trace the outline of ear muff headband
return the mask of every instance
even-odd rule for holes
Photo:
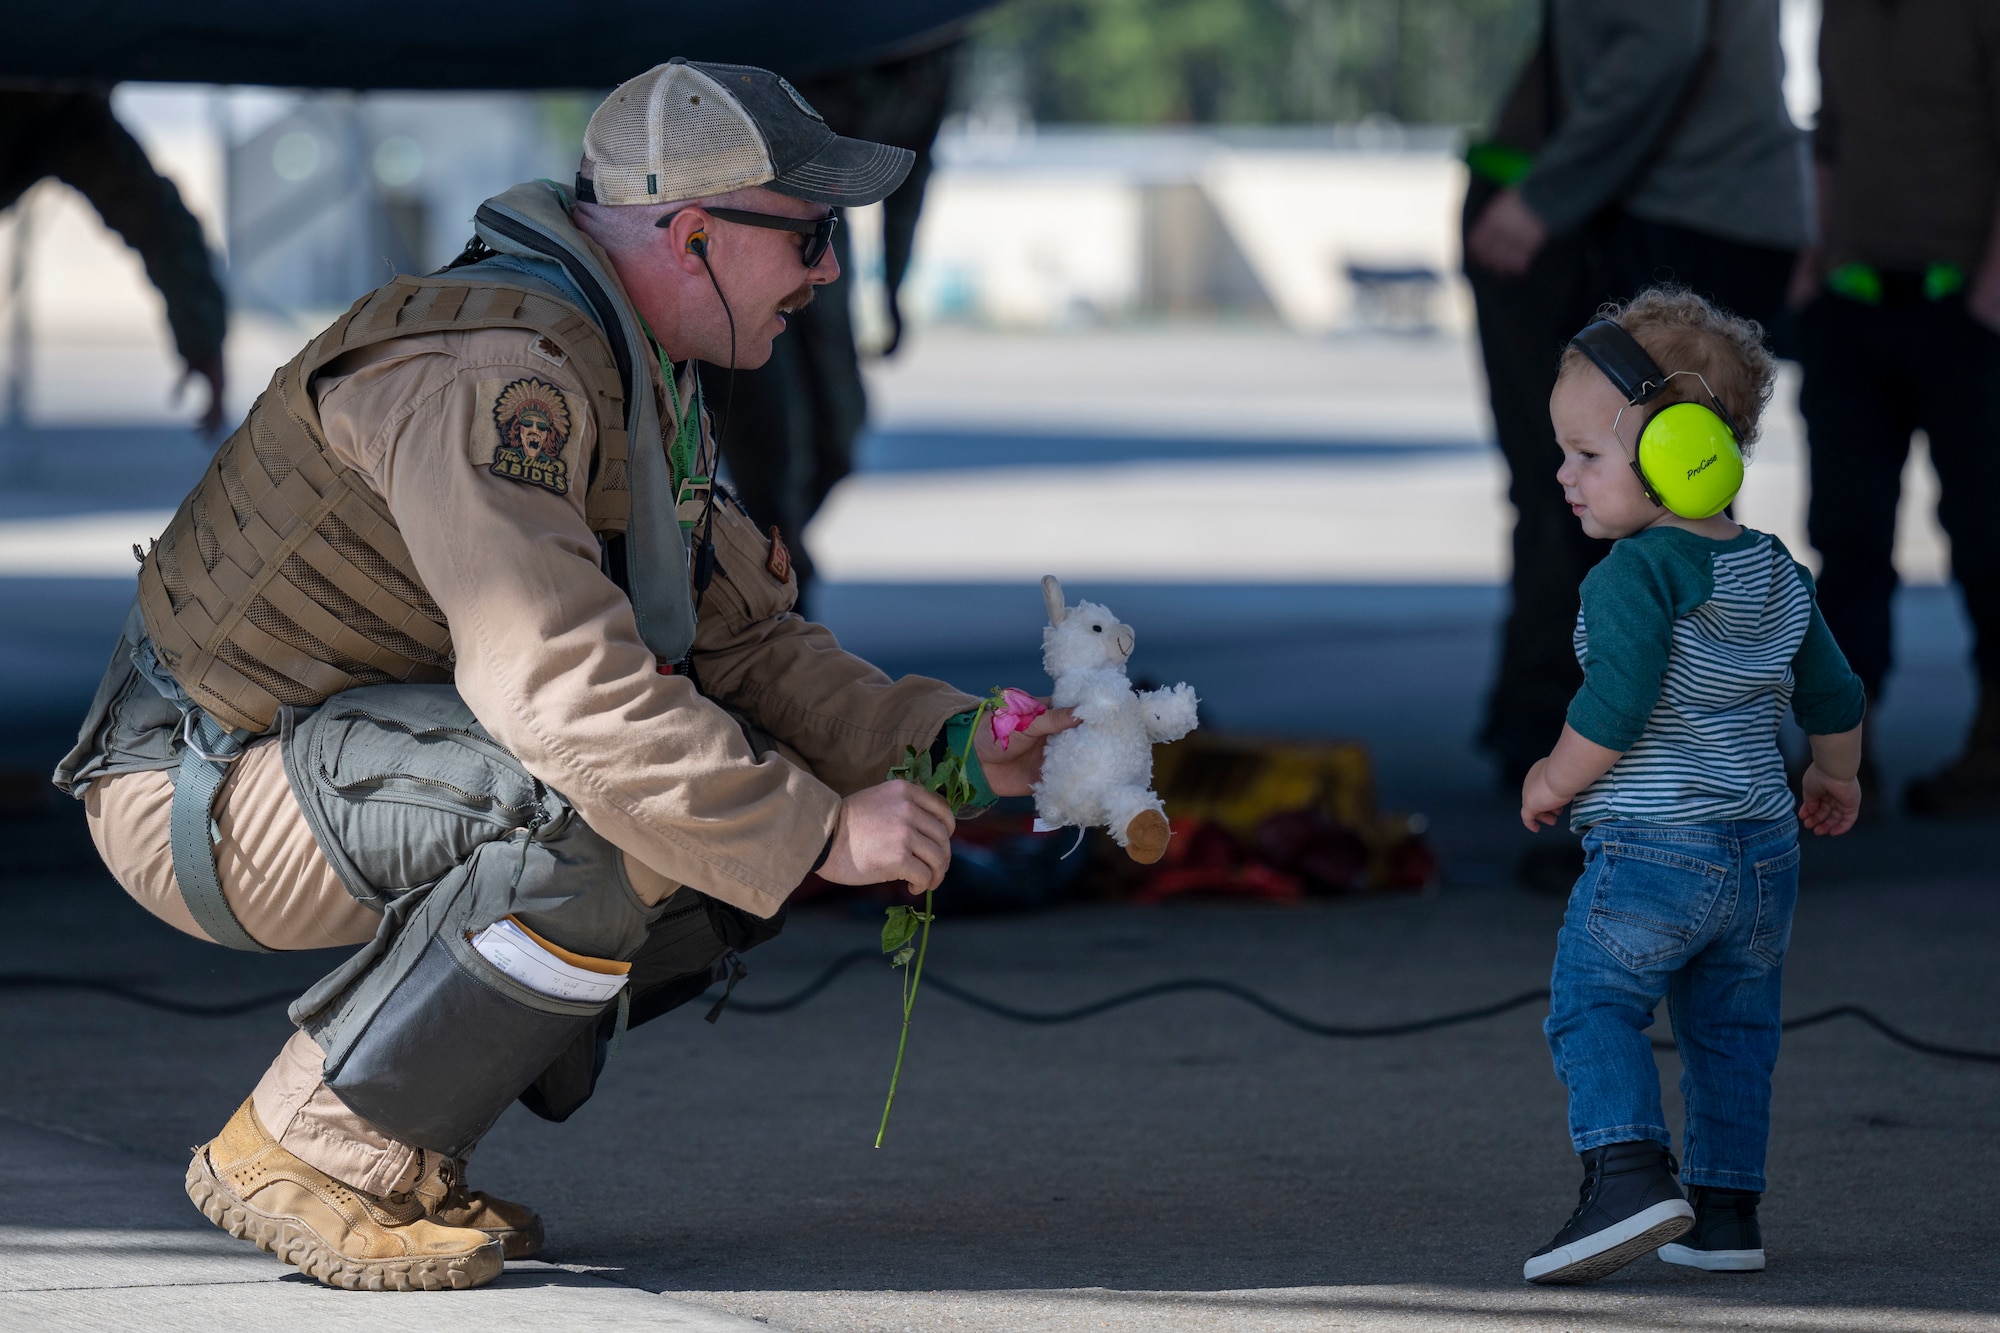
[[[1613,321],[1600,319],[1586,326],[1570,342],[1598,368],[1626,400],[1628,407],[1641,407],[1664,392],[1672,378],[1693,374],[1707,393],[1711,403],[1675,402],[1651,414],[1640,430],[1631,465],[1652,503],[1691,520],[1712,517],[1725,509],[1741,487],[1744,471],[1737,428],[1704,378],[1692,371],[1663,372],[1641,345]]]

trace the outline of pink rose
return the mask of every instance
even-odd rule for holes
[[[1033,696],[1017,689],[1007,688],[1002,691],[1002,702],[991,714],[992,735],[1003,751],[1008,749],[1012,733],[1026,729],[1037,717],[1047,711],[1045,706]]]

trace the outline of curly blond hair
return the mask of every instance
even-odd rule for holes
[[[1764,330],[1758,322],[1733,315],[1681,286],[1661,286],[1648,289],[1622,303],[1606,304],[1597,316],[1614,321],[1640,344],[1664,372],[1695,371],[1706,381],[1740,432],[1739,446],[1747,459],[1761,430],[1761,419],[1775,389],[1776,361],[1764,346]],[[1709,402],[1699,382],[1684,376],[1670,380],[1665,391],[1647,406],[1654,411],[1678,401]],[[1583,368],[1595,369],[1579,348],[1566,347],[1559,367],[1559,379]]]

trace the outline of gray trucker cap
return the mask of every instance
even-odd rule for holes
[[[674,59],[618,86],[594,112],[584,134],[584,163],[577,179],[579,200],[610,205],[660,203],[705,197],[757,186],[806,201],[854,207],[880,201],[902,183],[915,159],[910,150],[839,136],[786,79],[761,68]]]

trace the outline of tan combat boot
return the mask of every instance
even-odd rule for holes
[[[249,1240],[326,1285],[348,1289],[409,1291],[475,1288],[491,1281],[503,1271],[502,1245],[481,1230],[445,1226],[426,1219],[423,1203],[412,1194],[373,1196],[347,1186],[298,1159],[269,1136],[247,1099],[215,1139],[196,1151],[186,1177],[187,1194],[206,1217],[233,1236]]]
[[[449,1187],[441,1202],[431,1209],[430,1216],[435,1222],[452,1227],[475,1229],[502,1243],[505,1259],[512,1260],[532,1258],[540,1252],[544,1243],[544,1228],[540,1217],[528,1206],[501,1199],[482,1191],[468,1191],[464,1180],[466,1163],[458,1161],[449,1175]]]

